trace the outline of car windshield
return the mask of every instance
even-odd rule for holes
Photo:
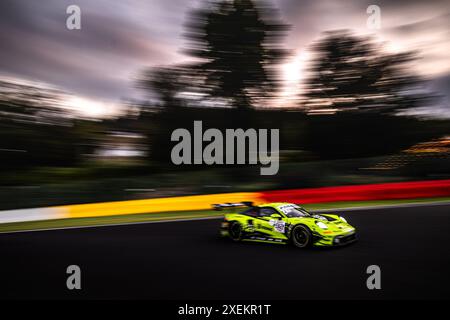
[[[290,218],[299,217],[307,217],[311,215],[304,209],[298,206],[292,205],[288,205],[286,206],[280,207],[280,209],[286,216]]]

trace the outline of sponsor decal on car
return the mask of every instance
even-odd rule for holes
[[[289,213],[292,209],[298,208],[298,206],[291,204],[287,204],[289,205],[283,205],[279,207],[279,210],[283,212],[285,214]]]
[[[271,220],[270,219],[269,224],[273,226],[274,230],[278,232],[283,233],[285,232],[285,228],[286,224],[284,221],[275,220]]]

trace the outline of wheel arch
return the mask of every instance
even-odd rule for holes
[[[306,224],[301,222],[298,222],[300,223],[293,224],[289,231],[289,239],[291,238],[292,232],[297,226],[301,226],[305,227],[309,230],[312,235],[314,231]]]

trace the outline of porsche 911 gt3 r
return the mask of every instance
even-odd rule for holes
[[[230,238],[235,241],[249,241],[283,243],[292,243],[295,247],[304,248],[310,246],[340,246],[356,241],[356,230],[343,217],[333,214],[314,214],[310,213],[300,206],[292,203],[272,203],[258,206],[254,206],[250,203],[245,202],[241,203],[235,203],[219,204],[213,205],[216,210],[221,210],[246,206],[248,208],[240,213],[225,213],[224,220],[221,225],[221,235]]]

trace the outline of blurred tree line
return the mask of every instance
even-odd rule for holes
[[[77,117],[60,107],[60,92],[4,81],[0,81],[0,148],[1,170],[22,169],[40,166],[81,166],[86,154],[93,154],[107,132],[115,130],[132,131],[145,135],[148,152],[148,163],[166,168],[171,166],[170,155],[173,145],[170,141],[171,132],[178,128],[191,129],[195,120],[202,120],[205,128],[257,128],[280,129],[282,150],[304,150],[317,159],[333,159],[366,157],[391,154],[415,144],[448,134],[449,121],[425,119],[407,115],[409,111],[417,107],[432,106],[435,97],[422,91],[424,81],[411,71],[410,64],[416,61],[417,55],[414,51],[388,55],[372,38],[353,35],[350,31],[343,30],[326,33],[312,48],[313,55],[305,87],[300,92],[295,107],[272,106],[278,100],[282,80],[278,71],[280,66],[289,56],[289,51],[284,48],[283,40],[290,28],[279,20],[276,10],[261,1],[241,0],[225,1],[211,1],[203,8],[192,12],[186,27],[187,47],[185,51],[196,62],[180,65],[158,66],[142,72],[138,85],[149,93],[150,102],[139,105],[140,115],[110,120],[94,121]]]
[[[95,148],[94,137],[97,133],[99,122],[89,121],[75,117],[70,111],[61,107],[63,100],[63,93],[57,90],[41,87],[23,82],[0,80],[0,148],[1,170],[6,171],[13,169],[25,169],[38,166],[74,166],[79,165],[83,155],[90,152]]]
[[[409,111],[422,107],[431,107],[436,98],[433,94],[423,92],[424,80],[413,72],[411,66],[417,60],[418,52],[387,53],[380,44],[370,37],[357,36],[346,30],[327,32],[311,48],[313,58],[310,62],[307,80],[298,97],[296,107],[267,108],[277,101],[281,80],[276,68],[289,57],[289,53],[283,46],[283,39],[290,27],[277,20],[277,11],[260,1],[242,0],[228,1],[211,1],[208,7],[192,12],[186,35],[188,43],[187,53],[200,62],[188,65],[159,67],[145,71],[138,85],[150,92],[162,110],[150,116],[147,134],[151,142],[150,158],[168,163],[171,150],[170,133],[177,128],[191,129],[194,120],[204,120],[204,127],[221,128],[279,128],[281,133],[280,146],[282,150],[303,150],[311,152],[320,158],[329,159],[365,157],[395,153],[418,142],[440,137],[448,133],[448,121],[425,119],[407,115]]]

